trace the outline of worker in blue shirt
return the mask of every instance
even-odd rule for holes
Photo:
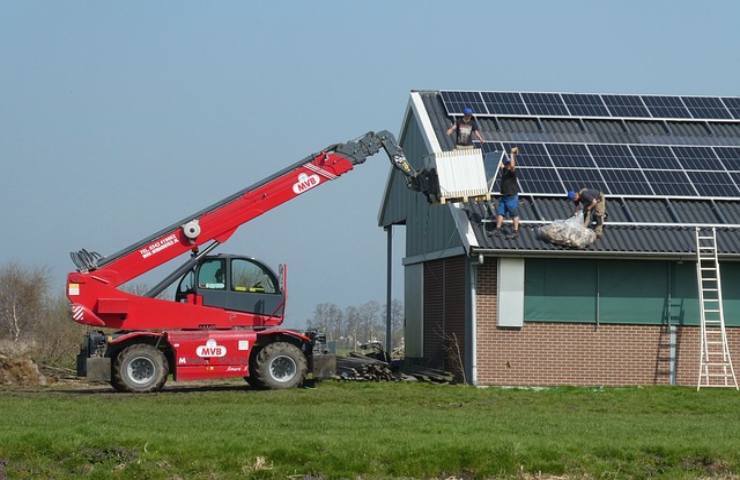
[[[500,235],[505,216],[511,216],[513,223],[513,233],[507,238],[512,239],[517,238],[519,234],[519,217],[518,208],[519,204],[518,193],[518,186],[516,164],[516,157],[518,153],[518,147],[515,147],[510,150],[510,155],[505,157],[500,168],[501,176],[501,197],[498,203],[495,235]]]
[[[473,111],[471,107],[466,107],[462,110],[464,114],[462,118],[458,119],[451,125],[447,131],[448,136],[455,132],[456,132],[456,149],[466,149],[473,148],[473,134],[481,143],[484,141],[480,133],[478,124],[473,115]]]
[[[568,192],[568,198],[575,203],[576,207],[575,211],[576,215],[582,207],[584,211],[584,226],[589,227],[591,223],[592,212],[597,224],[594,230],[598,238],[603,235],[603,224],[606,213],[606,203],[605,198],[602,192],[593,189],[583,188],[577,192],[571,191]]]

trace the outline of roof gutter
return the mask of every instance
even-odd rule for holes
[[[600,258],[611,258],[618,257],[622,259],[668,259],[684,261],[696,261],[696,252],[645,252],[623,251],[595,251],[573,250],[552,250],[498,249],[471,248],[471,256],[479,255],[490,256],[532,257],[549,258],[555,256],[567,258],[577,258],[581,257]],[[718,253],[718,258],[740,260],[740,253]]]

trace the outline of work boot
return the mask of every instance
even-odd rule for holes
[[[496,237],[501,237],[503,236],[502,229],[500,228],[495,228],[493,234]]]
[[[512,233],[506,236],[507,239],[510,240],[518,239],[519,237],[519,230],[514,230]]]

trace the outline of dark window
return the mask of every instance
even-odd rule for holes
[[[198,278],[198,287],[202,289],[208,289],[221,290],[225,289],[225,262],[221,259],[210,259],[202,263],[200,268]]]
[[[271,272],[259,264],[243,259],[233,259],[231,265],[232,285],[232,289],[238,292],[261,293],[274,294],[278,293],[276,286],[276,282]]]

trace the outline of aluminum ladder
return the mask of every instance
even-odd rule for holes
[[[724,320],[720,271],[720,266],[718,261],[716,228],[701,228],[697,227],[695,231],[697,264],[697,277],[699,296],[700,320],[700,364],[697,391],[704,387],[734,387],[737,391],[738,385],[730,355]]]

